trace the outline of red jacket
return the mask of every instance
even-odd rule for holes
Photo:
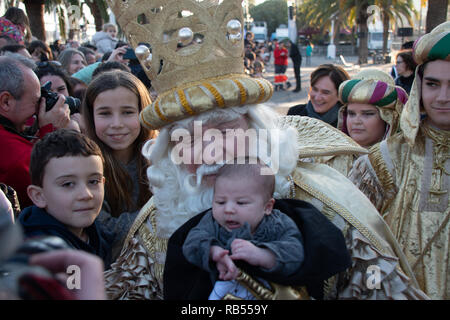
[[[277,65],[288,65],[289,52],[288,51],[286,48],[281,48],[278,46],[277,46],[274,51],[274,64]]]
[[[21,209],[33,204],[27,194],[27,188],[31,183],[31,179],[29,171],[30,160],[33,143],[18,134],[6,130],[4,126],[0,124],[0,182],[10,186],[16,190],[20,203]],[[42,137],[47,133],[53,131],[53,126],[50,124],[39,130],[38,138]]]

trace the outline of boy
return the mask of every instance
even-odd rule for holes
[[[235,282],[227,281],[236,279],[239,272],[233,261],[242,260],[267,272],[291,275],[299,269],[304,259],[304,251],[302,243],[302,237],[294,221],[282,212],[273,209],[275,201],[272,196],[275,184],[275,175],[261,175],[260,170],[265,166],[258,164],[232,164],[223,166],[219,171],[215,182],[213,205],[212,210],[205,215],[197,226],[190,231],[183,246],[183,253],[188,261],[210,272],[212,278],[215,282],[217,274],[213,266],[214,261],[219,273],[218,278],[227,282],[217,282],[209,299],[219,299],[229,292],[246,299],[255,299],[248,292]]]
[[[25,236],[30,237],[46,235],[58,236],[67,242],[70,247],[83,250],[101,256],[107,268],[111,262],[110,235],[103,232],[96,220],[102,206],[104,195],[103,156],[97,144],[80,133],[66,129],[53,132],[37,143],[33,149],[30,162],[31,184],[27,189],[28,194],[34,205],[23,210],[19,216],[19,221],[23,227]]]

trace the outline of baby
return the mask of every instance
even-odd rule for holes
[[[229,164],[221,168],[216,177],[212,210],[205,214],[198,225],[190,231],[183,246],[183,254],[188,261],[202,268],[210,273],[215,286],[209,299],[220,299],[231,290],[234,295],[247,299],[253,299],[252,295],[235,281],[229,282],[239,276],[239,271],[234,262],[238,260],[242,260],[253,266],[259,267],[265,272],[288,275],[292,274],[299,270],[304,258],[304,251],[302,243],[302,237],[294,221],[283,213],[273,208],[275,201],[272,196],[274,191],[275,181],[274,175],[261,175],[261,169],[267,167],[261,164]],[[216,282],[217,278],[223,281]]]

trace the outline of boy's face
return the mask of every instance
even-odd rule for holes
[[[98,215],[101,209],[104,197],[104,180],[102,159],[98,156],[93,155],[88,157],[82,156],[67,156],[59,158],[52,158],[46,166],[41,189],[41,200],[38,204],[34,201],[37,206],[45,209],[51,215],[66,226],[69,230],[78,235],[81,234],[82,230],[92,224]]]
[[[427,114],[429,123],[442,130],[450,130],[450,61],[437,60],[435,61],[428,62],[424,70],[422,82],[422,98],[423,106]]]
[[[254,233],[264,216],[270,214],[273,208],[274,200],[272,199],[266,201],[261,185],[258,185],[257,182],[249,179],[244,179],[228,177],[220,177],[216,179],[214,193],[214,197],[212,211],[214,219],[223,227],[229,231],[243,226],[245,222],[249,223],[252,233]]]

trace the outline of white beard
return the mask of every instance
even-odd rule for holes
[[[211,208],[213,199],[213,187],[206,186],[202,180],[203,176],[215,173],[222,166],[218,165],[211,166],[203,165],[198,168],[196,174],[190,174],[185,168],[173,164],[170,159],[161,159],[159,164],[148,169],[147,173],[152,182],[152,188],[154,203],[157,208],[157,214],[156,218],[157,224],[157,233],[159,237],[167,239],[172,235],[174,231],[191,218],[207,209]]]

